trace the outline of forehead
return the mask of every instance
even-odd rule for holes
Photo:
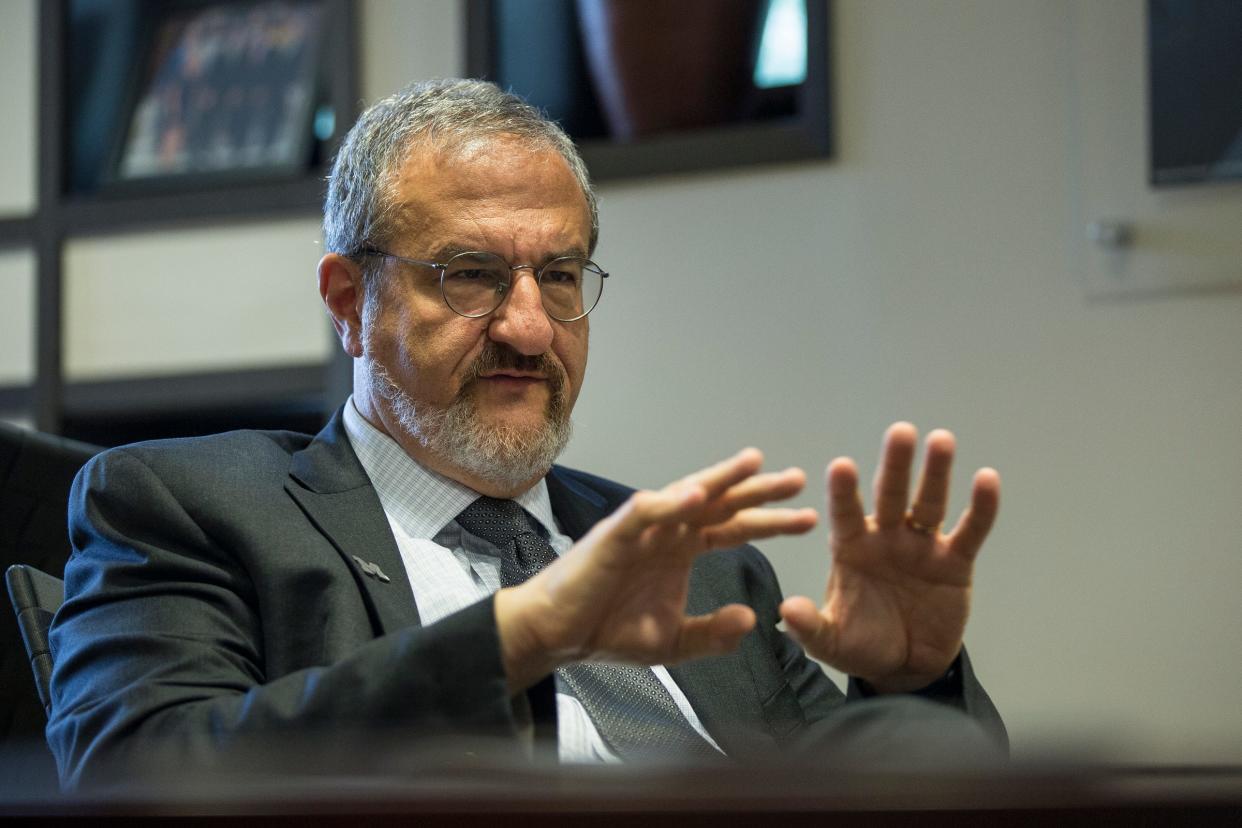
[[[398,227],[405,240],[418,245],[477,245],[509,256],[511,248],[534,244],[585,249],[589,239],[590,221],[586,200],[567,163],[556,150],[534,147],[512,136],[497,136],[450,148],[421,144],[413,147],[394,179],[394,195],[399,210]]]

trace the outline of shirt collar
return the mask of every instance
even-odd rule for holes
[[[392,438],[375,427],[358,412],[351,395],[344,407],[343,420],[347,437],[374,487],[386,514],[401,525],[411,538],[434,538],[468,506],[481,495],[469,487],[426,468],[410,457]],[[513,499],[539,521],[550,534],[559,531],[552,510],[545,479],[541,477],[535,485]]]

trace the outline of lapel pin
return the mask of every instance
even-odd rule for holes
[[[377,564],[362,559],[355,555],[351,555],[353,559],[367,576],[375,578],[384,583],[390,583],[390,579]]]

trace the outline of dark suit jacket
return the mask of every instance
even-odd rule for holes
[[[339,415],[316,437],[283,432],[235,432],[214,437],[140,444],[107,452],[82,469],[70,498],[71,559],[66,569],[66,601],[50,632],[55,660],[48,739],[67,784],[76,784],[104,767],[124,765],[155,746],[187,766],[215,764],[243,745],[317,732],[382,732],[409,745],[472,734],[514,743],[517,729],[502,667],[490,598],[428,626],[421,626],[402,562],[376,493],[350,446]],[[688,610],[696,614],[732,601],[750,604],[760,621],[736,653],[671,668],[706,728],[731,756],[748,757],[776,751],[846,699],[839,689],[775,626],[780,595],[773,571],[756,549],[744,547],[702,557],[692,576]],[[546,478],[554,512],[566,533],[576,539],[623,502],[631,490],[596,477],[558,467]],[[950,702],[998,727],[1000,720],[964,660]],[[383,580],[356,559],[375,565],[390,578]]]

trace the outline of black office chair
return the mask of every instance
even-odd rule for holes
[[[24,574],[6,576],[17,613],[0,612],[0,745],[42,745],[46,716],[46,683],[37,686],[31,677],[33,652],[28,652],[27,644],[39,644],[17,625],[23,608],[15,603],[20,598],[27,606],[27,624],[42,625],[44,645],[47,624],[63,597],[59,580],[70,552],[66,514],[70,485],[79,468],[100,449],[86,444],[0,424],[0,569],[23,563]],[[42,658],[50,670],[50,654],[43,653]],[[23,583],[14,586],[15,577]]]
[[[48,635],[52,620],[64,597],[64,581],[30,566],[18,564],[9,567],[5,573],[5,581],[16,616],[17,624],[29,659],[38,697],[46,712],[50,712],[50,683],[53,664]]]

